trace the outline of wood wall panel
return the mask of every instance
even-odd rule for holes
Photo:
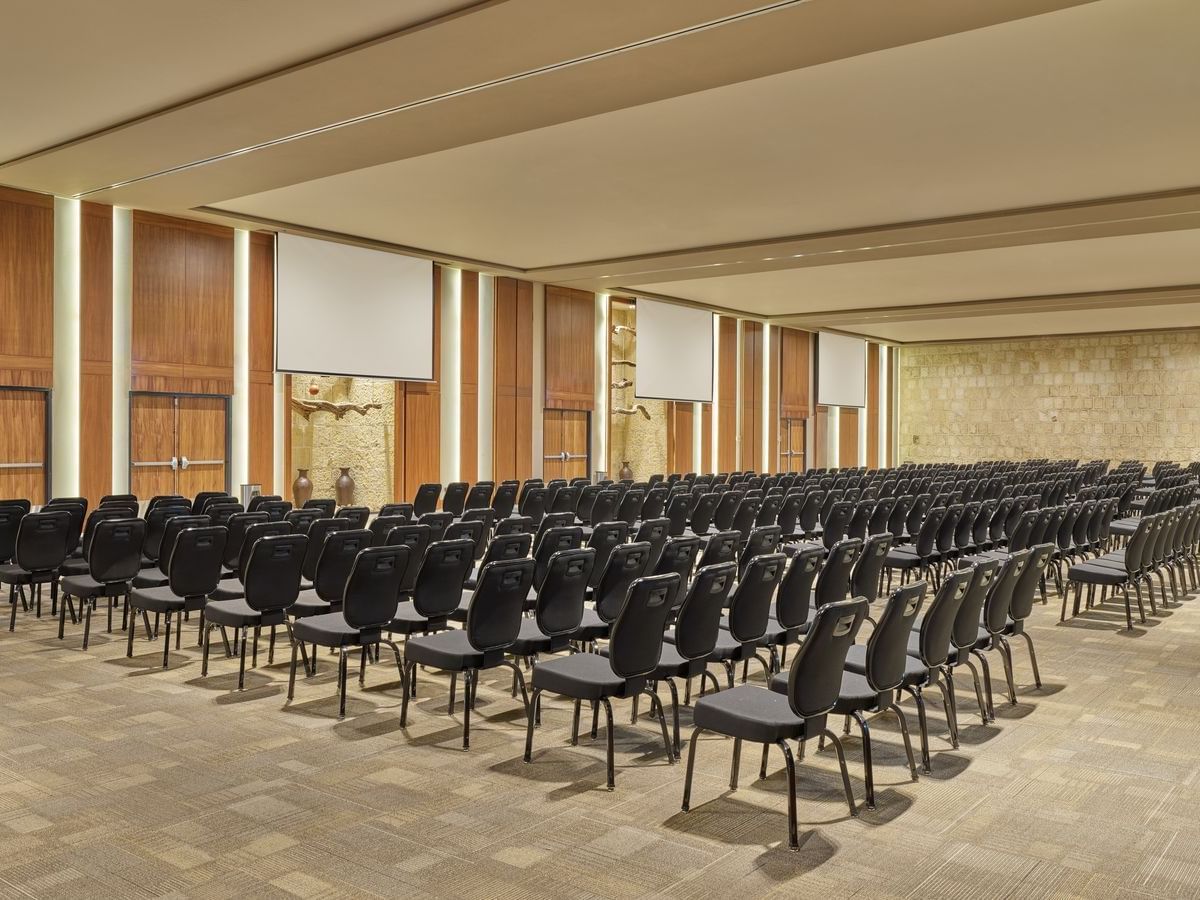
[[[132,285],[132,389],[231,394],[233,386],[233,229],[137,211],[133,214]]]
[[[811,418],[813,430],[812,443],[813,450],[811,468],[826,468],[830,466],[829,442],[830,438],[829,421],[829,408],[822,405],[817,405]]]
[[[479,357],[479,336],[478,273],[463,270],[461,274],[461,321],[460,358],[461,386],[459,479],[472,483],[479,479],[478,466]]]
[[[868,341],[867,351],[866,406],[865,410],[866,422],[866,458],[862,464],[876,469],[880,464],[879,417],[879,379],[880,345]]]
[[[780,346],[779,415],[783,418],[806,418],[810,416],[811,372],[811,333],[786,327],[778,329]]]
[[[0,329],[0,384],[52,387],[53,327],[53,222],[54,216],[53,197],[0,187],[0,310],[4,327]]]
[[[701,405],[701,427],[700,431],[701,441],[701,464],[700,473],[710,473],[714,471],[712,455],[712,403],[706,403]]]
[[[678,402],[668,402],[669,427],[668,432],[668,472],[684,474],[694,470],[694,408],[692,403]]]
[[[737,469],[737,434],[738,424],[736,420],[737,362],[737,320],[721,315],[718,333],[718,356],[719,364],[717,453],[716,468],[723,472],[729,472]]]
[[[249,270],[249,366],[250,386],[248,399],[249,435],[249,458],[248,481],[261,484],[265,494],[287,494],[291,472],[284,471],[286,485],[274,485],[274,238],[270,233],[256,232],[250,235]]]
[[[595,383],[595,295],[589,292],[550,285],[545,288],[545,389],[544,408],[594,411]]]
[[[860,409],[851,407],[840,407],[838,463],[839,468],[852,467],[862,465],[859,457],[859,431]]]
[[[497,481],[510,478],[523,479],[531,477],[533,462],[532,434],[533,398],[532,393],[533,371],[533,313],[532,286],[530,282],[498,276],[495,280],[493,411],[493,479]]]
[[[760,322],[742,321],[742,376],[741,380],[742,408],[739,468],[743,470],[760,470],[762,466],[763,423],[762,418],[763,326]]]
[[[112,478],[112,209],[107,205],[85,202],[81,204],[80,244],[80,348],[81,364],[80,387],[80,495],[86,497],[94,507],[105,494],[111,493]]]

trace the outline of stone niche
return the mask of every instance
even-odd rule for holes
[[[291,404],[292,465],[283,494],[290,500],[292,483],[300,468],[308,469],[313,486],[313,497],[335,497],[335,483],[342,467],[348,467],[356,483],[354,503],[377,509],[394,498],[393,472],[395,405],[395,386],[393,381],[343,377],[313,377],[298,375],[292,377],[292,397],[299,401],[324,401],[335,404],[379,405],[362,413],[350,408],[339,418],[333,411],[315,410],[306,414]],[[310,393],[311,384],[317,387],[316,396]]]
[[[649,414],[648,420],[640,413],[628,414],[610,413],[609,451],[609,477],[617,480],[623,461],[628,460],[636,480],[643,481],[653,474],[667,472],[667,405],[665,401],[636,399],[634,386],[621,388],[610,387],[610,410],[635,407],[641,403]],[[631,360],[635,359],[636,337],[631,330],[614,331],[617,325],[633,328],[636,323],[634,306],[623,302],[614,302],[610,308],[610,360]],[[610,365],[610,384],[634,379],[636,370],[633,366]]]

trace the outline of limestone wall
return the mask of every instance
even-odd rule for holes
[[[898,443],[900,460],[919,462],[1025,458],[1029,457],[1200,460],[1200,330],[1174,332],[1042,338],[901,347],[898,365]]]

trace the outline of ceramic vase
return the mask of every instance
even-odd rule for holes
[[[340,474],[335,484],[336,497],[338,506],[346,506],[353,505],[356,483],[351,475],[349,467],[340,467]]]
[[[308,474],[309,470],[302,468],[298,470],[298,474],[292,485],[293,499],[295,508],[302,508],[305,502],[311,498],[313,490],[313,485]]]

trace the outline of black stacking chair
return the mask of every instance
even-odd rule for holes
[[[220,582],[209,594],[209,600],[230,600],[244,597],[244,583],[247,567],[254,544],[262,538],[290,534],[292,529],[286,521],[266,521],[252,524],[246,527],[239,554],[237,567],[233,576],[222,578]]]
[[[256,668],[259,637],[262,627],[269,627],[268,665],[273,662],[276,628],[282,624],[292,634],[287,612],[298,596],[308,537],[301,534],[283,534],[264,537],[253,542],[244,574],[245,597],[210,602],[204,607],[203,646],[201,677],[207,676],[211,632],[214,627],[240,629],[240,658],[237,690],[244,690],[247,636],[248,628],[254,628],[252,666]]]
[[[863,745],[867,810],[875,809],[872,747],[866,714],[894,711],[899,721],[912,780],[916,781],[918,776],[905,716],[895,701],[897,689],[902,685],[909,661],[907,651],[910,634],[921,607],[926,589],[923,580],[897,588],[890,596],[877,625],[870,635],[862,654],[862,672],[849,668],[849,658],[843,675],[838,700],[830,712],[854,718],[860,729]],[[781,673],[771,678],[770,689],[787,695],[789,677]]]
[[[309,538],[302,570],[300,589],[301,593],[312,590],[318,561],[323,548],[326,535],[341,530],[349,530],[350,524],[349,520],[330,517],[322,517],[310,524],[306,533]]]
[[[225,525],[231,516],[244,511],[242,504],[236,501],[227,501],[221,497],[206,505],[205,514],[209,516],[214,525]],[[282,521],[284,515],[276,514],[278,507],[268,503],[260,505],[259,509],[268,513],[272,520]],[[276,501],[276,505],[283,501]]]
[[[522,516],[509,516],[498,521],[495,530],[495,536],[510,534],[526,533],[533,535],[536,529],[536,526],[531,518]]]
[[[336,500],[331,498],[311,498],[303,504],[303,509],[316,509],[320,511],[323,518],[331,518],[335,517],[336,509]]]
[[[368,649],[382,643],[389,646],[394,654],[398,672],[403,678],[403,665],[399,647],[382,633],[395,615],[402,580],[408,567],[411,550],[402,544],[379,547],[367,547],[357,554],[344,589],[341,611],[299,619],[292,625],[292,651],[287,702],[294,700],[295,678],[298,656],[305,643],[337,649],[339,655],[338,668],[339,720],[345,717],[347,682],[347,649],[360,648],[360,685],[364,682]]]
[[[419,516],[436,511],[442,488],[441,484],[433,483],[425,483],[418,486],[413,502],[414,515]]]
[[[0,503],[0,564],[12,562],[21,521],[29,512],[28,501],[22,503]]]
[[[210,518],[205,515],[196,516],[189,514],[171,515],[163,520],[162,531],[158,544],[157,561],[153,568],[145,568],[133,579],[132,586],[135,588],[164,587],[169,581],[169,562],[176,538],[183,529],[191,527],[204,527],[212,524]],[[153,514],[148,521],[148,533],[156,526]],[[155,516],[160,510],[156,509]]]
[[[778,525],[755,527],[746,540],[739,556],[739,579],[753,558],[762,555],[778,552],[781,541],[781,532]]]
[[[262,503],[269,501],[280,501],[284,498],[279,495],[271,495],[259,494],[250,498],[245,511],[252,513],[257,511]]]
[[[479,560],[486,550],[485,529],[483,522],[476,520],[468,520],[464,518],[451,524],[445,531],[441,539],[448,540],[468,539],[472,541],[473,547],[473,560]]]
[[[302,573],[316,550],[311,572],[312,587],[298,591],[297,598],[288,606],[288,614],[297,619],[339,611],[346,584],[358,553],[372,545],[372,535],[367,529],[351,529],[347,526],[325,530],[322,535],[315,533],[316,525],[310,532]],[[335,522],[340,520],[321,520],[321,522]],[[305,656],[306,670],[309,664]]]
[[[668,534],[672,537],[681,537],[686,533],[688,516],[691,506],[691,498],[689,494],[684,493],[671,496],[666,505],[664,516],[668,521]]]
[[[1000,566],[999,560],[983,559],[973,566],[973,576],[957,613],[951,633],[951,646],[943,672],[950,697],[952,718],[951,729],[952,747],[958,749],[958,720],[954,681],[955,669],[966,666],[971,672],[982,723],[986,725],[991,720],[979,672],[970,660],[980,640],[980,626],[984,604],[995,582]],[[978,658],[986,665],[986,661],[979,654]]]
[[[197,515],[204,514],[207,503],[216,498],[230,498],[230,495],[224,491],[205,491],[197,494],[193,500],[192,505],[192,514]]]
[[[656,566],[668,538],[670,522],[665,518],[649,518],[643,517],[633,540],[637,542],[645,542],[651,544],[651,558],[649,566],[652,570]]]
[[[454,521],[454,514],[446,511],[425,514],[419,518],[418,523],[429,526],[431,530],[431,541],[436,541],[442,540],[446,531]]]
[[[629,540],[629,525],[622,521],[596,523],[587,541],[587,546],[595,551],[595,558],[590,577],[589,588],[594,589],[598,587],[607,567],[607,564],[612,552],[616,547],[624,545]],[[555,550],[568,549],[565,547],[556,547]]]
[[[788,691],[784,694],[747,684],[698,699],[693,712],[694,729],[691,737],[682,806],[683,812],[689,811],[692,776],[698,739],[706,731],[735,738],[730,790],[736,790],[742,741],[747,740],[765,745],[760,777],[764,777],[769,746],[775,744],[783,752],[788,778],[789,849],[800,849],[796,818],[795,763],[787,741],[822,736],[831,740],[839,759],[846,798],[852,816],[857,814],[840,740],[828,727],[827,717],[838,701],[846,657],[868,608],[866,601],[859,598],[821,606],[788,674]]]
[[[382,546],[386,544],[388,534],[392,528],[408,524],[411,520],[405,516],[395,515],[385,516],[381,515],[373,519],[367,527],[372,534],[374,546]]]
[[[734,685],[734,671],[738,661],[744,664],[743,683],[750,659],[755,659],[762,665],[765,677],[769,678],[773,670],[772,664],[758,653],[758,649],[764,642],[773,599],[784,574],[787,557],[780,553],[760,555],[751,560],[741,576],[730,599],[729,613],[718,636],[715,648],[709,658],[709,663],[720,663],[726,670],[728,686]],[[674,632],[667,632],[666,641],[674,642]]]
[[[388,535],[387,546],[407,546],[410,550],[410,555],[406,563],[406,570],[402,577],[401,588],[401,600],[410,599],[418,575],[428,548],[433,541],[431,529],[426,525],[416,524],[394,527]]]
[[[241,553],[247,530],[251,525],[270,522],[268,514],[264,512],[249,511],[234,514],[224,523],[227,533],[223,562],[223,572],[234,574],[238,572],[241,559]]]
[[[402,517],[407,521],[413,520],[415,516],[413,504],[407,503],[389,503],[381,505],[378,517],[398,516]]]
[[[407,635],[438,631],[447,627],[450,616],[459,606],[465,581],[474,564],[474,546],[468,538],[454,541],[431,541],[426,549],[412,588],[411,599],[399,603],[387,628],[389,632]]]
[[[322,517],[322,511],[318,509],[292,509],[285,513],[283,520],[289,524],[294,534],[307,534],[311,524]]]
[[[681,536],[679,537],[670,537],[664,546],[653,573],[657,575],[673,573],[679,574],[681,578],[681,592],[686,592],[691,579],[696,560],[700,551],[700,540],[694,536]]]
[[[1001,634],[994,636],[1001,644],[1008,663],[1007,671],[1012,685],[1012,653],[1007,638],[1019,635],[1026,641],[1036,689],[1042,688],[1033,641],[1024,624],[1031,614],[1035,595],[1046,570],[1056,550],[1056,543],[1041,543],[1031,548],[1028,563],[1014,587],[1006,623]]]
[[[69,597],[79,598],[85,619],[82,649],[88,648],[93,607],[99,597],[108,600],[107,631],[111,634],[113,605],[117,597],[128,597],[132,579],[139,570],[146,525],[144,520],[121,515],[120,517],[100,520],[94,525],[87,551],[88,572],[64,577],[61,582],[63,595],[59,613],[59,639],[62,639],[66,613],[70,608],[73,622],[76,618]]]
[[[1000,655],[1004,670],[1010,703],[1017,704],[1012,673],[1010,651],[1004,636],[1015,589],[1030,561],[1032,550],[1022,549],[1013,552],[1002,564],[994,584],[985,601],[975,652],[976,657],[981,661],[984,672],[985,691],[987,695],[989,717],[994,721],[995,717],[990,674],[985,652],[995,650]]]
[[[768,617],[766,630],[759,644],[769,650],[772,671],[777,673],[786,662],[788,646],[797,642],[810,625],[813,617],[810,613],[813,597],[813,587],[821,570],[824,557],[823,548],[811,545],[794,555],[789,563],[776,593],[774,614]]]
[[[57,610],[58,570],[66,559],[69,536],[73,521],[72,512],[67,509],[59,508],[21,516],[16,539],[12,562],[0,565],[0,584],[8,585],[11,610],[9,632],[15,631],[18,598],[27,610],[29,603],[23,591],[27,585],[33,593],[37,616],[41,618],[41,585],[50,584],[52,610]]]
[[[583,645],[609,637],[612,625],[618,617],[633,582],[645,575],[649,568],[651,549],[646,543],[627,543],[613,549],[609,557],[598,585],[593,592],[595,606],[591,609],[585,609],[579,629],[571,635],[573,640]]]
[[[365,506],[346,506],[337,510],[334,517],[345,518],[351,522],[351,527],[355,529],[366,528],[370,515],[370,509]]]
[[[66,559],[59,568],[59,576],[86,575],[90,570],[88,560],[89,549],[97,526],[101,522],[132,517],[124,508],[104,507],[99,507],[90,513],[87,517],[81,541],[80,556]]]
[[[489,508],[493,491],[495,487],[494,482],[484,481],[473,485],[467,493],[464,504],[464,513],[472,510]]]
[[[574,516],[569,513],[563,512],[559,513],[551,513],[544,516],[537,528],[535,534],[533,547],[535,553],[540,545],[543,536],[552,529],[567,527],[576,527]],[[580,534],[586,537],[587,531],[580,527]]]
[[[861,596],[873,604],[878,597],[885,562],[894,539],[890,533],[885,532],[871,536],[864,542],[862,551],[857,560],[850,577],[850,592],[852,596]]]
[[[706,539],[700,538],[703,548],[698,565],[700,567],[738,560],[740,539],[740,533],[731,530],[712,533]]]
[[[464,600],[469,600],[469,591],[473,591],[477,584],[478,576],[484,566],[491,562],[523,558],[529,556],[532,545],[533,536],[527,533],[498,535],[489,543],[482,559],[476,569],[468,578],[464,584]],[[461,608],[464,615],[466,607],[464,604]]]
[[[710,533],[714,515],[723,495],[719,493],[714,492],[700,495],[690,514],[689,527],[691,534],[703,537]]]
[[[134,494],[128,492],[123,494],[110,494],[102,496],[99,506],[103,506],[109,503],[114,503],[118,502],[122,503],[129,502],[138,503],[138,497]]]
[[[165,634],[163,654],[163,669],[169,665],[172,614],[176,615],[176,650],[180,647],[183,613],[203,610],[209,596],[218,586],[227,532],[224,526],[200,526],[181,529],[175,539],[168,561],[168,585],[157,587],[135,588],[129,595],[126,606],[129,613],[126,657],[132,658],[137,611],[162,614]]]
[[[632,527],[637,523],[644,498],[644,494],[641,490],[630,489],[622,497],[615,516],[615,520],[624,521]]]
[[[631,699],[645,692],[649,696],[660,724],[668,761],[674,763],[674,756],[662,704],[648,685],[661,656],[665,623],[679,589],[679,578],[675,574],[638,578],[630,585],[613,626],[607,657],[591,653],[578,653],[545,661],[537,665],[533,671],[524,760],[531,763],[534,726],[540,719],[541,694],[546,691],[578,701],[589,701],[604,708],[607,728],[607,788],[612,791],[615,786],[611,698]],[[577,742],[580,705],[576,702],[573,723],[573,740]]]
[[[597,553],[592,547],[559,551],[550,556],[545,575],[537,592],[533,619],[523,619],[517,639],[508,652],[515,657],[533,658],[542,653],[557,653],[569,648],[571,637],[578,629],[582,620],[585,599]]]
[[[497,520],[502,520],[512,515],[519,487],[516,482],[502,482],[496,489],[492,499],[491,507],[495,513]]]
[[[410,681],[417,665],[451,672],[451,692],[449,710],[453,714],[455,684],[458,673],[464,674],[463,723],[463,750],[469,749],[471,712],[474,707],[479,674],[483,670],[504,666],[512,669],[519,684],[527,715],[528,699],[524,678],[518,666],[506,657],[521,631],[523,606],[533,582],[534,561],[529,558],[491,563],[484,567],[468,609],[465,627],[431,635],[410,637],[405,643],[402,684],[403,690],[400,723],[402,729],[407,726]]]
[[[469,486],[466,482],[452,482],[447,484],[442,500],[441,509],[456,518],[462,515],[464,508]]]
[[[888,575],[888,587],[890,591],[892,571],[901,571],[901,584],[914,576],[921,580],[931,579],[934,565],[939,561],[937,545],[938,536],[947,512],[946,507],[933,507],[924,517],[912,546],[891,547],[886,557],[885,565]]]

